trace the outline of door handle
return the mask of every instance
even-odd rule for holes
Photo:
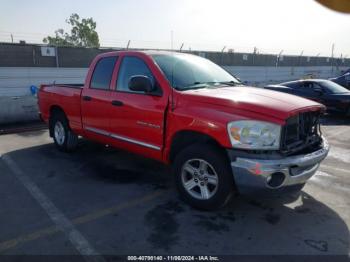
[[[84,96],[82,97],[84,101],[91,101],[92,99],[92,97],[88,96]]]
[[[123,106],[123,102],[122,101],[114,100],[111,102],[113,106]]]

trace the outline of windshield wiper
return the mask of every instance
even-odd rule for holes
[[[192,85],[186,86],[183,88],[184,90],[193,89],[199,89],[208,87],[210,83],[208,82],[194,82]]]
[[[237,86],[244,85],[242,83],[231,81],[225,81],[221,82],[218,82],[216,83],[228,85],[231,86]]]
[[[184,87],[183,90],[193,89],[210,88],[219,88],[220,85],[237,86],[243,85],[243,84],[233,81],[212,81],[210,82],[195,82],[191,85]]]
[[[217,87],[219,85],[223,85],[236,86],[241,85],[243,84],[238,82],[232,81],[214,81],[210,82],[204,82],[200,84],[208,84],[208,85]],[[195,82],[198,83],[199,85],[199,82]]]

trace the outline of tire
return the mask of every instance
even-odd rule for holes
[[[69,126],[68,121],[64,113],[60,112],[56,112],[52,117],[51,121],[50,130],[51,133],[55,144],[58,149],[63,152],[70,152],[74,151],[77,147],[78,143],[78,136],[71,130]]]
[[[173,164],[173,170],[175,178],[175,182],[180,195],[184,201],[195,208],[203,210],[214,210],[223,207],[230,199],[234,191],[234,181],[232,172],[226,155],[220,151],[217,147],[205,144],[196,144],[186,148],[177,155]],[[207,170],[202,173],[201,170]],[[187,190],[185,185],[187,185]]]

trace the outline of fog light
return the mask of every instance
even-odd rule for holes
[[[275,189],[280,187],[284,183],[285,179],[286,178],[284,173],[280,172],[278,172],[271,174],[267,179],[267,185],[271,188]]]

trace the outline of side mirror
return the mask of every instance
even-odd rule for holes
[[[131,78],[128,85],[129,89],[133,91],[140,92],[150,93],[151,92],[155,89],[154,88],[151,81],[149,77],[141,75],[137,75],[132,77]]]

